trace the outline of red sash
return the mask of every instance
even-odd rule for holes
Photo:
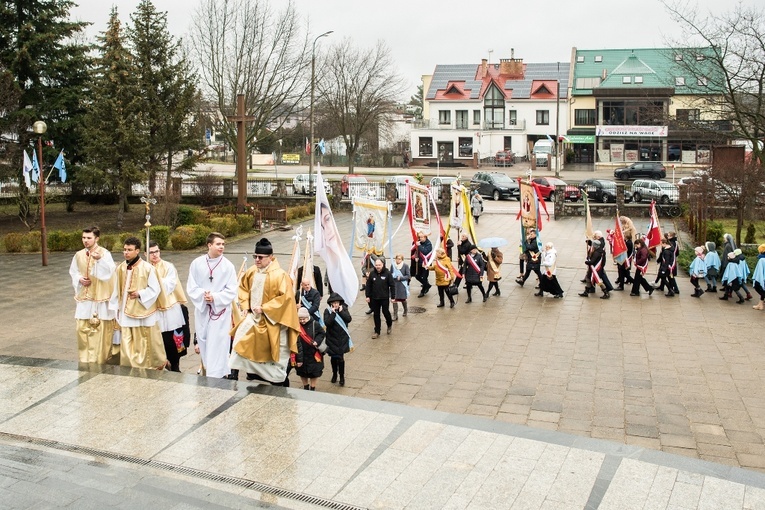
[[[473,257],[470,253],[466,256],[467,261],[476,272],[479,276],[481,272],[481,270],[479,266],[478,266]]]
[[[318,350],[313,344],[314,342],[313,338],[308,335],[304,328],[302,324],[300,326],[300,333],[299,335],[302,341],[309,345],[315,349],[314,358],[317,362],[321,362],[321,354]]]

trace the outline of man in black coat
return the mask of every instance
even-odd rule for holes
[[[317,289],[312,288],[310,278],[306,278],[301,281],[299,292],[296,295],[296,301],[298,305],[298,309],[302,307],[307,309],[310,316],[320,324],[323,323],[319,310],[321,302],[321,295]]]
[[[390,272],[384,265],[382,259],[376,259],[374,265],[374,270],[369,274],[365,289],[366,300],[373,311],[375,329],[372,338],[374,339],[379,337],[381,329],[381,319],[380,315],[381,311],[385,317],[387,328],[387,334],[391,333],[393,323],[389,305],[390,301],[395,295],[395,282]]]

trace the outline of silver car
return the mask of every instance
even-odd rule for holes
[[[640,202],[644,199],[653,200],[663,204],[667,204],[671,203],[676,204],[679,200],[679,191],[677,186],[669,182],[658,180],[654,180],[638,179],[633,182],[631,188],[634,202]]]

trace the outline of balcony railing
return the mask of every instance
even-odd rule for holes
[[[437,121],[425,119],[421,119],[413,121],[412,126],[413,130],[454,130],[473,131],[477,130],[486,131],[500,130],[511,131],[525,131],[526,127],[526,123],[525,119],[518,120],[513,124],[507,122],[502,126],[497,126],[493,124],[483,123],[479,125],[473,124],[461,125],[457,128],[455,123],[441,124]]]

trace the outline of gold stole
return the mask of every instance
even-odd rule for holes
[[[142,290],[148,287],[148,279],[152,266],[141,260],[133,266],[131,270],[127,270],[127,263],[123,262],[117,269],[118,275],[118,287],[121,300],[120,313],[124,313],[128,317],[136,319],[143,319],[153,314],[157,308],[156,300],[148,309],[137,299],[127,299],[128,292],[138,290]]]
[[[74,296],[76,301],[108,302],[112,293],[111,280],[103,281],[95,277],[94,265],[98,261],[94,261],[86,249],[78,251],[75,255],[75,260],[80,274],[91,279],[91,283],[89,287],[81,286],[78,293]],[[93,251],[102,251],[103,247],[97,247]]]

